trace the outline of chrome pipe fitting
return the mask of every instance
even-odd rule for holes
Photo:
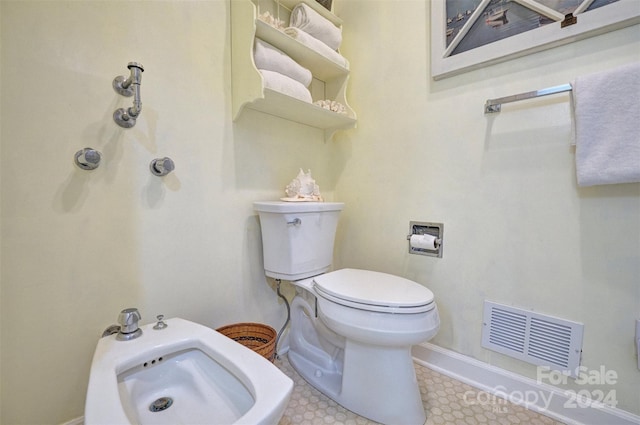
[[[144,71],[143,65],[136,62],[130,62],[127,66],[130,71],[130,75],[128,78],[124,76],[117,76],[113,81],[112,85],[115,91],[120,94],[127,97],[133,96],[134,98],[132,107],[126,108],[120,108],[115,111],[113,115],[114,121],[120,126],[124,128],[130,128],[135,126],[136,120],[142,109],[142,105],[140,93],[141,78]]]

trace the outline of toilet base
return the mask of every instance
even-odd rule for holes
[[[311,385],[344,407],[364,417],[383,424],[412,425],[420,425],[425,423],[426,417],[411,355],[410,347],[398,348],[374,347],[347,340],[344,355],[344,366],[343,373],[322,369],[294,351],[288,354],[289,360],[294,369]]]
[[[292,315],[290,339],[289,361],[293,368],[310,384],[324,394],[346,408],[362,416],[383,424],[404,425],[420,425],[425,423],[426,417],[415,372],[410,346],[374,346],[369,344],[340,337],[325,326],[321,319],[316,317],[313,307],[298,295],[292,303]]]
[[[342,380],[342,374],[335,371],[323,371],[306,358],[293,351],[289,351],[287,355],[290,363],[295,370],[310,384],[328,397],[340,403],[337,399],[340,391]]]

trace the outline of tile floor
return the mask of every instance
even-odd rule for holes
[[[557,425],[562,423],[524,408],[493,397],[473,387],[416,364],[416,369],[424,406],[427,413],[427,425],[445,424],[452,425],[500,424],[505,425],[515,424],[538,425]],[[344,408],[312,387],[292,368],[285,354],[274,363],[294,381],[294,389],[288,407],[278,425],[307,425],[324,424],[367,425],[375,423]]]

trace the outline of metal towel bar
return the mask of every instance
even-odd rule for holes
[[[552,87],[534,91],[518,94],[495,99],[490,99],[486,101],[484,109],[485,114],[488,113],[493,113],[500,112],[502,104],[514,102],[538,97],[560,93],[573,90],[570,84],[561,85]]]

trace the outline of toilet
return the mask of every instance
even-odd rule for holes
[[[368,419],[385,424],[423,424],[426,419],[411,354],[411,346],[431,339],[439,330],[439,317],[433,294],[429,289],[413,281],[389,274],[359,269],[345,269],[330,271],[333,257],[333,247],[339,214],[344,207],[344,203],[316,202],[254,202],[254,209],[258,212],[261,226],[265,274],[270,277],[291,282],[296,288],[296,295],[292,301],[288,359],[295,370],[314,387],[346,408]]]

